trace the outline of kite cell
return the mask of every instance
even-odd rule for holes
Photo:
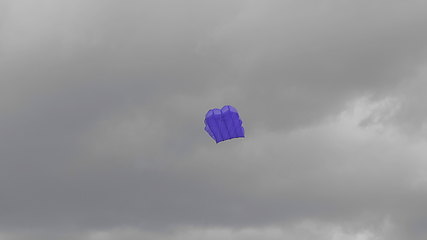
[[[244,137],[244,129],[242,126],[242,122],[236,109],[230,105],[226,105],[221,109],[217,109],[217,108],[209,110],[206,114],[205,119],[205,129],[208,133],[217,143],[230,139],[235,138]]]

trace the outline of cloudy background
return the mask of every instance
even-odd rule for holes
[[[317,1],[277,0],[146,0],[142,1],[84,0],[0,0],[0,240],[130,240],[137,239],[160,240],[284,240],[423,240],[427,238],[427,81],[427,1],[372,0],[350,1],[328,0]],[[203,118],[208,109],[225,105],[235,105],[243,119],[247,137],[217,144],[204,132]]]

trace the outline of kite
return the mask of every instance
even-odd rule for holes
[[[220,109],[215,108],[210,110],[206,113],[205,120],[205,131],[218,143],[229,139],[238,138],[244,138],[244,129],[242,126],[242,122],[236,109],[230,105],[226,105]]]

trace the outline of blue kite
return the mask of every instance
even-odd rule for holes
[[[205,120],[205,129],[212,138],[218,143],[229,139],[238,138],[244,138],[244,129],[242,126],[242,122],[236,109],[230,105],[226,105],[220,109],[215,108],[210,110],[206,113]]]

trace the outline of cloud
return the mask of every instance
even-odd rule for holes
[[[311,221],[307,221],[296,223],[291,226],[275,226],[264,228],[245,228],[241,229],[219,228],[178,228],[163,233],[141,230],[133,228],[121,228],[111,229],[107,231],[95,231],[80,233],[74,233],[70,232],[60,235],[56,235],[52,238],[52,235],[47,235],[43,232],[8,233],[1,236],[6,240],[15,239],[26,239],[27,236],[31,235],[31,239],[74,239],[88,240],[131,239],[140,238],[158,240],[167,240],[200,239],[204,240],[217,239],[226,239],[249,240],[262,238],[263,239],[272,240],[289,238],[306,239],[359,240],[372,240],[395,239],[396,233],[390,223],[386,219],[380,226],[370,229],[347,229],[341,226],[326,223],[322,223]]]
[[[31,1],[1,1],[0,50],[0,229],[5,239],[121,239],[141,237],[156,239],[279,239],[425,239],[426,165],[424,98],[426,46],[427,42],[425,4],[419,1],[362,1],[347,3],[332,0],[318,2],[274,1],[123,1]],[[203,118],[206,110],[226,104],[237,106],[244,122],[247,138],[214,145],[203,129]]]
[[[342,4],[333,1],[319,3],[309,2],[302,3],[274,1],[260,3],[253,1],[236,20],[217,33],[218,43],[233,54],[228,55],[235,66],[240,84],[244,89],[239,102],[255,108],[259,116],[275,115],[275,118],[257,118],[257,122],[275,129],[300,125],[314,122],[326,114],[338,111],[346,99],[369,93],[384,95],[403,79],[414,74],[421,59],[425,59],[425,45],[423,39],[427,37],[420,27],[426,22],[423,11],[411,8],[417,5],[413,2],[404,4],[394,1],[390,2],[378,1],[371,3],[364,1]],[[283,114],[277,115],[277,111]]]

